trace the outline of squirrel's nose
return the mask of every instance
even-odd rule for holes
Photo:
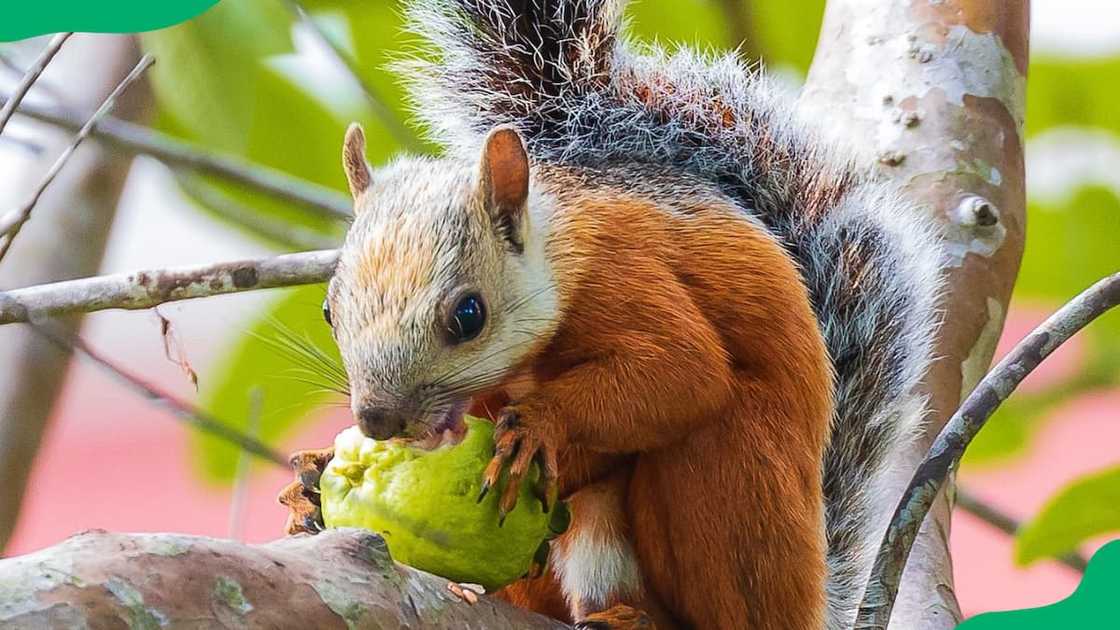
[[[384,440],[399,435],[404,431],[406,424],[406,418],[392,409],[370,405],[362,407],[357,414],[359,428],[365,436],[377,440]]]

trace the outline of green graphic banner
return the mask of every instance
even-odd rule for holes
[[[1098,550],[1092,558],[1081,583],[1074,593],[1066,599],[1049,606],[1016,611],[989,613],[976,616],[959,625],[957,630],[1113,630],[1120,627],[1120,548],[1120,540],[1109,543]]]
[[[215,5],[218,0],[10,0],[4,5],[4,15],[0,19],[0,41],[12,41],[48,33],[69,32],[131,33],[158,29],[182,22],[198,15]]]

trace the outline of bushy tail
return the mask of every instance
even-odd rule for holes
[[[452,148],[469,147],[497,122],[516,123],[536,154],[554,157],[572,135],[573,116],[579,116],[579,104],[610,91],[624,0],[414,0],[409,6],[410,22],[415,32],[433,42],[439,58],[435,63],[419,60],[402,64],[402,74],[408,79],[421,106],[417,112],[439,139]]]
[[[414,30],[434,43],[435,59],[409,62],[404,70],[412,84],[421,117],[450,152],[472,157],[485,134],[496,124],[514,124],[521,132],[534,159],[595,168],[638,161],[712,181],[777,235],[803,271],[835,367],[837,414],[824,468],[833,627],[849,625],[894,498],[879,496],[893,455],[919,427],[925,403],[912,394],[929,362],[939,273],[937,244],[918,210],[889,185],[854,167],[848,153],[818,139],[812,124],[798,120],[794,105],[762,78],[744,68],[734,55],[708,59],[686,49],[669,55],[654,49],[639,53],[621,37],[623,0],[415,0],[411,6]]]

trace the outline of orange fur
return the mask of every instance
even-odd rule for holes
[[[595,483],[612,474],[629,482],[610,485],[624,507],[616,531],[626,534],[638,556],[646,592],[633,601],[612,602],[655,608],[662,604],[670,616],[655,615],[662,630],[673,622],[697,628],[822,628],[826,578],[821,467],[832,409],[830,364],[802,280],[791,259],[774,240],[719,199],[699,200],[693,208],[666,210],[647,200],[619,196],[562,201],[553,222],[549,252],[564,304],[562,323],[553,341],[532,362],[537,388],[517,402],[526,423],[560,449],[561,488],[574,503],[572,528],[565,538],[590,528],[604,528],[603,510],[582,509],[584,492],[603,492]],[[510,586],[506,595],[513,602],[555,614],[557,590],[544,579]]]

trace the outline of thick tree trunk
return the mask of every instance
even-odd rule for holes
[[[1028,33],[1029,3],[993,0],[830,0],[813,65],[801,100],[804,107],[827,120],[839,132],[859,139],[887,176],[898,178],[928,209],[945,231],[947,291],[941,303],[944,320],[936,352],[940,359],[932,366],[923,387],[932,408],[925,439],[899,464],[896,491],[882,506],[884,524],[933,438],[989,366],[1002,326],[1024,244],[1025,204],[1022,140]],[[953,628],[959,620],[948,547],[951,497],[941,496],[916,542],[903,575],[892,628]]]
[[[449,594],[446,580],[392,562],[382,539],[360,530],[330,530],[315,536],[296,536],[261,545],[244,545],[231,541],[167,534],[126,535],[95,532],[82,533],[58,545],[27,556],[0,561],[0,626],[12,630],[50,628],[312,628],[316,629],[429,628],[543,629],[562,629],[568,626],[487,597],[470,606]]]
[[[36,206],[33,218],[23,229],[0,266],[0,290],[92,275],[98,271],[114,213],[132,157],[90,145],[81,148]],[[69,356],[24,327],[0,328],[0,360],[5,376],[0,382],[0,552],[4,547],[14,530],[25,485],[44,430],[66,372]],[[131,38],[81,35],[70,38],[43,79],[65,80],[72,103],[88,109],[102,100],[134,64],[138,56]],[[44,170],[57,156],[59,147],[69,142],[68,134],[58,136],[58,145],[48,144],[43,156]],[[141,89],[121,102],[122,115],[139,112]],[[37,183],[41,173],[34,174],[19,192],[26,195]],[[76,330],[80,320],[76,317],[60,320],[69,330]]]

